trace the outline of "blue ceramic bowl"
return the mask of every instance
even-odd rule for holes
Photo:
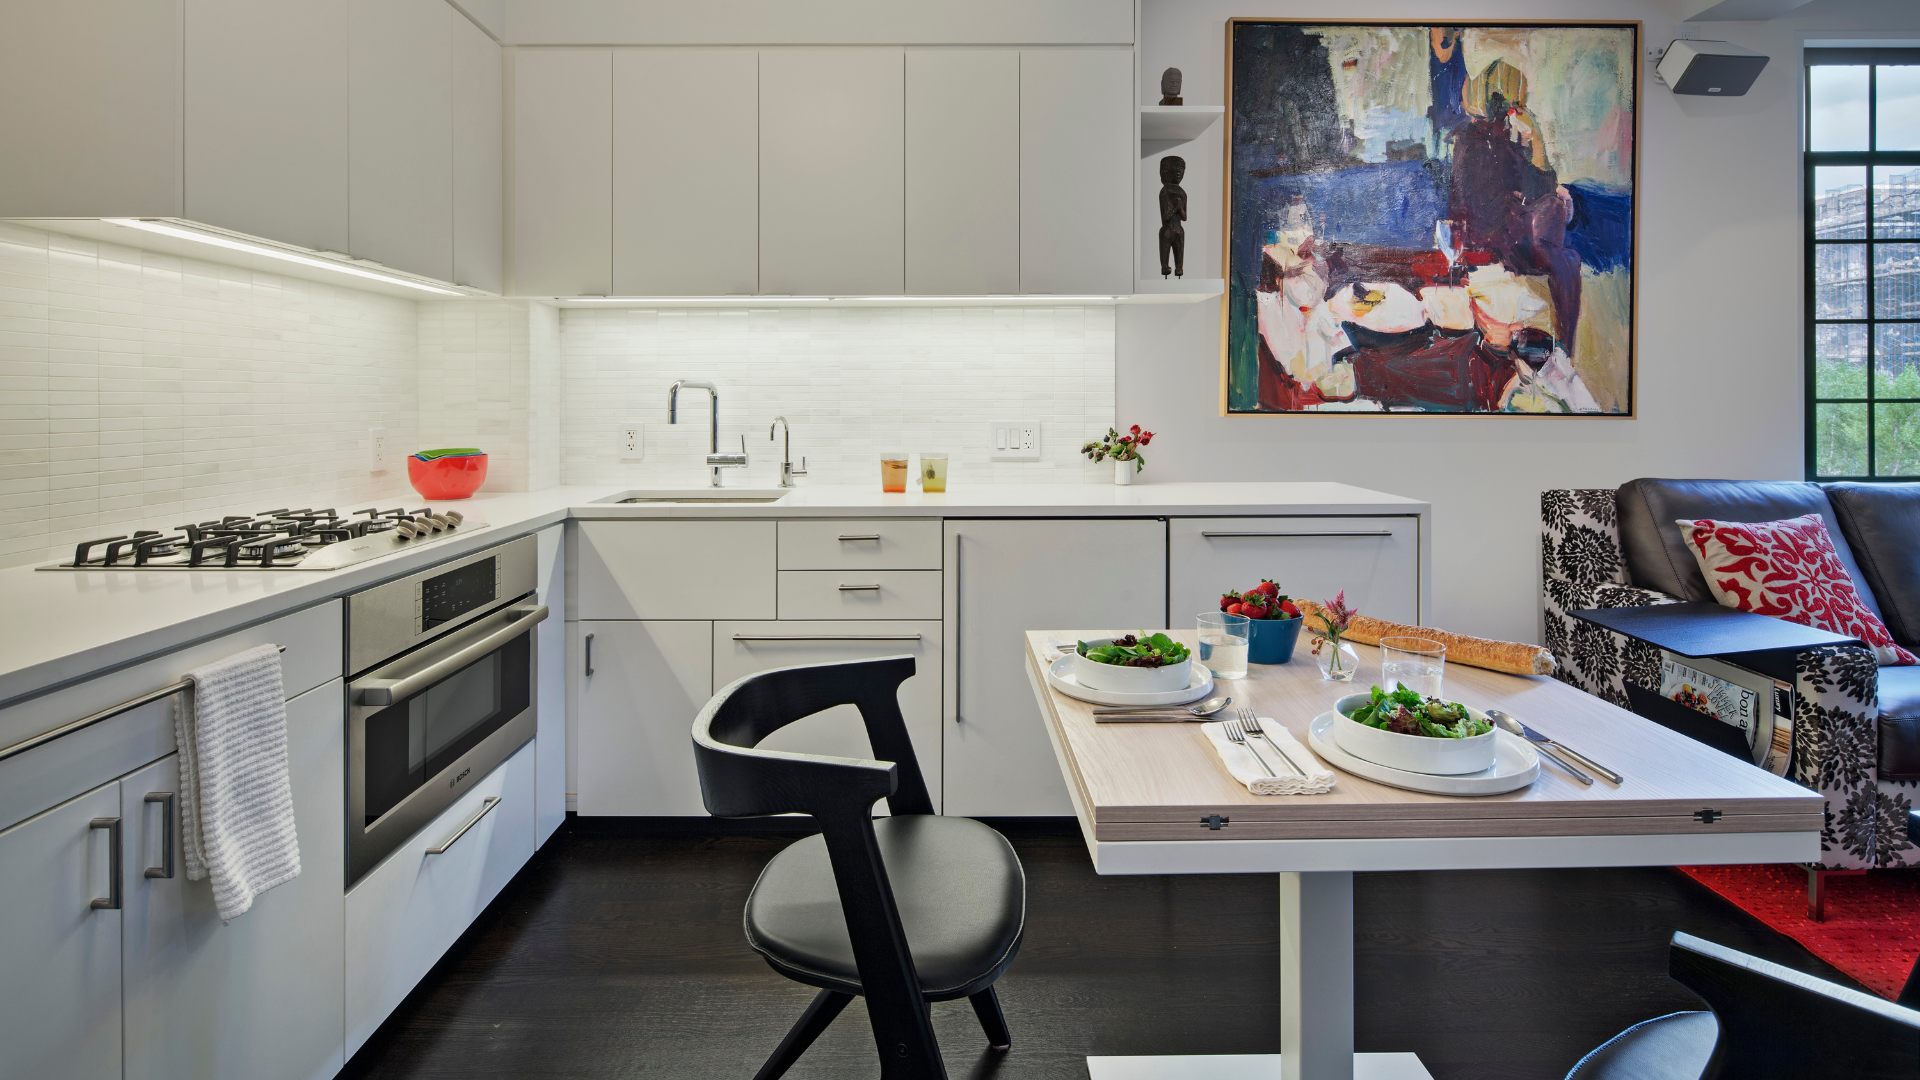
[[[1248,662],[1258,664],[1282,664],[1290,662],[1296,645],[1303,619],[1299,617],[1284,620],[1256,619],[1249,622],[1250,634]]]

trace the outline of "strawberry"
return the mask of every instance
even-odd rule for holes
[[[1280,610],[1290,618],[1299,618],[1301,615],[1301,611],[1291,599],[1280,602]]]
[[[1266,609],[1263,605],[1256,603],[1247,603],[1242,606],[1242,614],[1251,619],[1262,619],[1266,618]]]
[[[1242,604],[1235,603],[1227,606],[1224,610],[1227,614],[1240,615],[1244,613]]]
[[[1224,611],[1232,604],[1239,602],[1240,598],[1240,594],[1230,592],[1223,595],[1220,599],[1220,609]]]
[[[1277,584],[1270,580],[1263,579],[1261,583],[1255,587],[1253,591],[1269,597],[1274,597],[1278,595],[1279,591]]]

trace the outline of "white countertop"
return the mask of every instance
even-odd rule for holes
[[[1011,485],[961,489],[944,494],[885,494],[863,487],[799,487],[774,503],[707,506],[596,503],[628,490],[609,486],[559,487],[531,493],[486,493],[460,503],[457,509],[488,526],[421,548],[333,571],[36,571],[29,566],[0,570],[0,705],[338,596],[571,518],[649,518],[1218,516],[1284,514],[1423,514],[1429,504],[1332,482],[1103,485]]]

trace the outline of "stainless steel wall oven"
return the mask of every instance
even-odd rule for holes
[[[349,886],[454,801],[467,783],[482,778],[535,735],[534,629],[549,613],[535,601],[536,539],[528,536],[364,591],[349,597],[347,636],[349,679],[347,882]]]

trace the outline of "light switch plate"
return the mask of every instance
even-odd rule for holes
[[[644,455],[644,424],[638,421],[630,421],[617,426],[616,441],[618,456],[621,461],[641,461]]]
[[[990,424],[989,443],[990,461],[1041,461],[1040,423],[1036,421],[997,421]]]

